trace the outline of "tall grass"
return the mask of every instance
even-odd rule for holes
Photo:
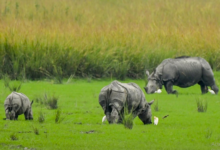
[[[141,0],[133,1],[130,0],[126,1],[121,0],[115,1],[111,0],[105,1],[98,0],[74,1],[69,0],[57,1],[48,0],[28,1],[29,0],[17,1],[10,1],[0,0],[0,73],[8,74],[16,78],[24,73],[27,78],[35,79],[47,77],[47,75],[40,70],[45,70],[59,83],[62,77],[68,77],[73,74],[77,76],[86,77],[90,75],[97,78],[114,76],[119,79],[123,79],[126,77],[139,78],[144,76],[145,69],[152,69],[165,58],[183,55],[198,56],[204,57],[210,63],[214,70],[220,70],[220,51],[219,47],[220,39],[219,32],[220,20],[220,8],[219,10],[220,1],[216,0],[204,1],[198,0],[184,1],[178,0],[174,1],[170,0],[151,0],[145,1]]]
[[[124,110],[122,111],[124,111],[121,117],[122,117],[122,122],[125,128],[130,129],[134,128],[133,127],[133,118],[134,120],[133,116],[132,111],[131,109],[129,113],[129,110],[127,102],[124,106]]]

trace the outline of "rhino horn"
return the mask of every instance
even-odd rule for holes
[[[148,103],[150,105],[152,105],[153,104],[155,100],[153,100]]]
[[[32,105],[34,101],[32,99],[31,105]]]

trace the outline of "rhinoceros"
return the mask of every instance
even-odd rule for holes
[[[172,59],[171,58],[163,60],[161,64],[159,64],[156,68],[151,74],[147,71],[145,72],[148,76],[148,83],[146,87],[145,88],[146,93],[150,94],[153,93],[159,89],[162,89],[163,84],[168,94],[175,94],[179,93],[175,90],[173,90],[173,84],[182,88],[186,88],[196,84],[198,83],[199,84],[201,88],[202,94],[204,94],[208,92],[208,86],[210,86],[213,91],[217,94],[219,90],[215,83],[214,75],[210,65],[209,64],[206,60],[200,57],[194,57],[183,56]]]
[[[99,103],[104,111],[104,113],[106,116],[107,120],[110,124],[115,123],[122,123],[124,115],[125,109],[128,113],[132,113],[133,117],[133,119],[137,116],[141,119],[144,124],[150,124],[152,123],[151,118],[152,114],[151,113],[151,107],[150,107],[154,100],[148,103],[145,98],[145,96],[143,92],[137,84],[133,83],[121,83],[117,81],[113,81],[113,82],[106,86],[102,88],[100,93],[99,96]]]
[[[32,106],[33,102],[34,101],[30,102],[29,98],[25,95],[21,93],[13,92],[9,95],[8,95],[4,103],[4,105],[6,117],[7,120],[16,120],[18,119],[18,115],[24,114],[26,120],[33,120]]]

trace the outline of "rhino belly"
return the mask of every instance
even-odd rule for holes
[[[18,115],[25,114],[23,113],[27,110],[24,110],[24,109],[20,107],[16,113]]]
[[[175,85],[180,86],[178,87],[183,87],[183,88],[191,86],[196,84],[201,80],[202,74],[202,68],[201,64],[197,61],[189,61],[191,62],[186,62],[182,63],[179,67],[178,65],[178,77],[176,81],[175,80]]]

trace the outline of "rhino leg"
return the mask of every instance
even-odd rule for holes
[[[168,94],[177,94],[179,93],[175,90],[173,90],[173,83],[170,81],[168,81],[164,83],[165,88]]]
[[[15,118],[15,120],[18,120],[18,115],[16,113]]]
[[[29,113],[28,109],[25,113],[24,111],[25,120],[29,120],[29,115],[28,111]]]
[[[204,84],[205,83],[201,81],[197,83],[201,86],[200,87],[202,92],[202,94],[206,94],[208,91],[208,87]]]
[[[8,109],[7,108],[5,112],[6,116],[6,120],[10,120],[10,113]]]

